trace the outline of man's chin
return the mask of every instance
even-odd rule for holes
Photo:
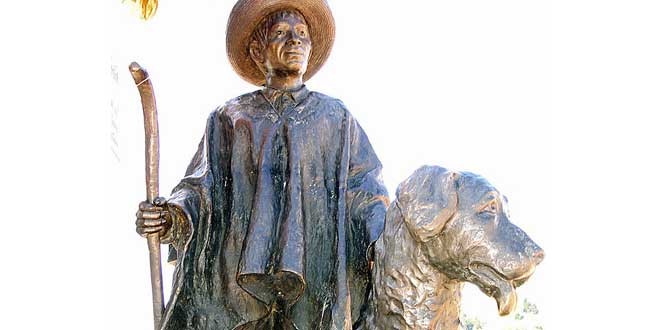
[[[287,62],[287,66],[288,66],[290,70],[303,70],[305,67],[306,69],[306,63],[302,61],[294,60]]]
[[[303,75],[306,71],[307,67],[304,63],[294,62],[290,62],[292,63],[287,63],[287,71],[291,73],[292,74]]]

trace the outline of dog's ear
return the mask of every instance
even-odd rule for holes
[[[456,212],[458,201],[456,184],[459,173],[448,171],[442,167],[434,166],[424,166],[417,170],[397,188],[397,202],[405,222],[413,236],[421,242],[425,242],[438,235]]]

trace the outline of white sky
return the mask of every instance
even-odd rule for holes
[[[366,131],[384,166],[384,177],[392,198],[397,184],[424,163],[480,173],[509,197],[513,220],[546,250],[546,258],[530,281],[518,290],[521,303],[525,296],[537,304],[544,329],[607,329],[642,328],[655,318],[656,276],[658,214],[655,210],[658,183],[658,121],[655,116],[660,106],[660,6],[654,1],[421,1],[330,1],[338,29],[333,54],[320,72],[307,84],[308,88],[342,99]],[[30,329],[68,323],[67,328],[150,329],[151,310],[146,241],[134,233],[134,215],[138,202],[144,198],[142,116],[138,95],[126,67],[134,59],[149,70],[157,95],[161,136],[161,193],[165,196],[180,179],[198,143],[208,113],[228,99],[255,89],[234,74],[226,58],[224,40],[225,23],[235,0],[162,0],[156,18],[146,23],[140,21],[118,0],[99,8],[70,1],[66,11],[56,1],[42,5],[18,4],[0,9],[3,73],[0,104],[10,120],[0,122],[0,137],[5,154],[2,181],[7,183],[2,196],[5,219],[3,249],[8,258],[1,268],[5,309],[12,329]],[[464,311],[487,322],[487,329],[504,329],[512,318],[498,318],[495,302],[471,286],[465,286]],[[173,266],[163,266],[167,292]],[[116,68],[117,80],[112,79],[111,68]]]

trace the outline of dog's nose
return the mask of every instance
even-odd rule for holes
[[[536,264],[538,265],[544,258],[544,252],[542,249],[538,248],[533,254],[532,257],[535,263]]]

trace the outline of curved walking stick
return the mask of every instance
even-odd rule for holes
[[[130,64],[129,69],[139,91],[140,96],[143,109],[145,134],[145,159],[147,202],[152,203],[159,193],[158,182],[159,156],[159,143],[158,132],[157,111],[153,88],[147,72],[138,63],[134,62]],[[150,258],[150,264],[153,306],[154,320],[154,329],[160,329],[164,306],[161,266],[161,258],[159,233],[152,233],[147,235],[147,239]]]

